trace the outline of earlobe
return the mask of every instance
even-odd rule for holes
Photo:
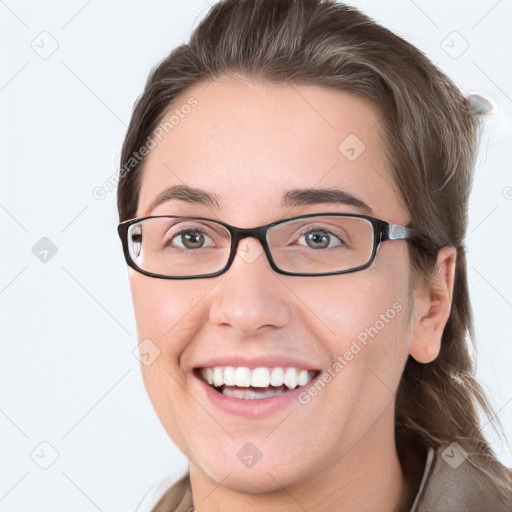
[[[450,314],[453,294],[456,259],[456,249],[452,247],[442,247],[438,253],[435,273],[428,281],[421,284],[413,291],[413,333],[409,353],[415,360],[421,363],[429,363],[436,359],[440,351],[442,335]]]

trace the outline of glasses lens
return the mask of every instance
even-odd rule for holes
[[[201,220],[184,217],[164,217],[146,219],[130,226],[128,230],[128,246],[130,257],[139,268],[145,271],[170,277],[191,276],[214,273],[222,269],[228,261],[230,250],[230,233],[225,227],[212,221]]]
[[[274,226],[267,232],[267,240],[276,266],[282,270],[293,273],[312,274],[318,274],[351,270],[365,265],[370,261],[373,251],[374,229],[372,223],[367,219],[355,217],[331,216],[315,216],[294,220]]]

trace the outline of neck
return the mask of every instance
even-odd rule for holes
[[[237,490],[235,486],[230,487],[229,476],[230,471],[226,471],[227,477],[218,482],[211,478],[198,466],[191,461],[190,468],[190,478],[194,507],[200,512],[233,512],[243,510],[274,512],[302,512],[306,510],[314,510],[320,512],[338,510],[345,512],[407,512],[412,503],[417,485],[417,474],[412,478],[405,478],[396,449],[394,434],[394,412],[392,407],[386,411],[351,449],[343,455],[335,454],[331,457],[328,466],[320,471],[311,470],[309,476],[298,475],[296,484],[285,488],[279,485],[276,474],[274,489],[264,493],[250,494]]]

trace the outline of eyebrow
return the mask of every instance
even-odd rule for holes
[[[301,206],[319,204],[324,203],[335,204],[339,203],[355,207],[367,213],[371,213],[372,209],[364,202],[351,194],[339,188],[307,188],[305,189],[293,189],[286,192],[282,199],[282,205],[291,207],[296,206]]]
[[[328,203],[329,204],[342,204],[352,206],[361,210],[367,213],[371,213],[372,209],[364,202],[351,194],[339,188],[305,188],[288,190],[282,197],[281,206],[286,207],[304,206],[311,205]],[[175,185],[163,191],[154,199],[149,208],[149,213],[157,207],[167,202],[175,200],[193,204],[203,205],[214,210],[220,210],[220,205],[221,201],[218,195],[201,189],[184,185]]]
[[[160,193],[152,202],[148,211],[150,212],[162,204],[171,201],[176,200],[192,204],[196,204],[203,205],[215,210],[220,210],[220,199],[218,195],[206,191],[198,188],[190,187],[186,185],[177,185],[169,188]]]

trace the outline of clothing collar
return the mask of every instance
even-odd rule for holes
[[[408,512],[418,512],[418,506],[423,495],[429,479],[431,472],[433,468],[433,464],[435,457],[435,451],[433,447],[429,447],[427,454],[425,466],[420,484],[413,503]]]

